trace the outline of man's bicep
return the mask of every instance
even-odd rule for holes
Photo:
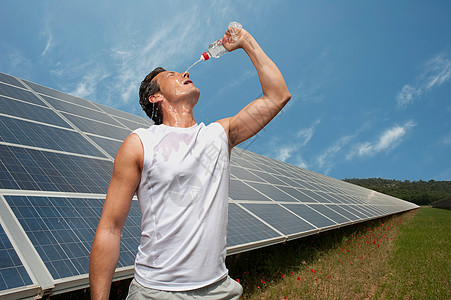
[[[281,109],[280,105],[275,105],[275,103],[265,97],[254,100],[245,107],[236,115],[230,118],[229,125],[229,136],[232,147],[237,145],[255,135],[269,123]]]
[[[104,207],[102,214],[102,220],[110,224],[107,226],[117,226],[122,227],[127,217],[133,196],[140,182],[141,174],[143,152],[142,145],[139,139],[136,135],[130,135],[123,143],[116,156],[113,169],[113,172],[108,189]]]

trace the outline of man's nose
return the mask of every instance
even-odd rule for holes
[[[187,78],[189,78],[189,74],[186,70],[182,75],[182,77]]]

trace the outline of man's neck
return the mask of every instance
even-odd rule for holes
[[[188,106],[182,105],[180,106],[172,105],[170,106],[166,106],[164,110],[163,120],[163,124],[168,126],[175,127],[180,127],[185,128],[190,127],[196,124],[192,109]]]
[[[188,121],[190,120],[174,120],[170,121],[163,121],[163,124],[167,126],[174,127],[186,128],[194,126],[196,123],[196,121],[194,120]]]

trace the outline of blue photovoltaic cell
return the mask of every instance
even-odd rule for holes
[[[270,184],[253,182],[246,182],[255,189],[264,194],[269,198],[274,201],[291,202],[298,202],[297,200],[281,190],[277,187]]]
[[[112,138],[120,140],[124,140],[131,132],[131,130],[92,120],[63,113],[64,116],[78,128],[82,131],[86,133],[90,133],[98,135]]]
[[[122,126],[118,122],[105,113],[96,109],[96,110],[73,104],[57,99],[52,98],[47,96],[42,96],[47,102],[57,110],[75,115],[76,115],[106,123],[118,126]]]
[[[36,104],[43,106],[45,106],[45,104],[32,93],[28,91],[18,88],[1,83],[0,84],[0,95],[2,95],[20,100]]]
[[[340,205],[340,206],[342,209],[347,211],[355,215],[360,219],[366,219],[367,217],[366,215],[355,209],[353,208],[356,206],[350,205]]]
[[[250,158],[248,161],[253,164],[260,169],[266,171],[266,172],[274,174],[276,176],[280,176],[281,173],[276,170],[277,169],[272,166],[263,164],[264,163],[260,163],[260,162]]]
[[[6,98],[0,96],[0,113],[40,122],[54,125],[67,128],[71,127],[53,111],[50,109],[39,106],[18,101],[12,99]]]
[[[320,191],[316,191],[314,192],[324,198],[333,203],[340,203],[340,200],[339,200],[332,195],[332,194]]]
[[[286,185],[286,183],[278,179],[274,176],[268,173],[261,171],[253,170],[249,171],[251,172],[268,182],[275,185]]]
[[[298,183],[293,180],[292,180],[289,178],[288,177],[275,175],[278,179],[286,183],[285,184],[286,186],[290,186],[297,187],[300,185]]]
[[[309,224],[291,212],[276,204],[252,204],[242,203],[241,205],[253,213],[273,227],[281,232],[286,235],[297,234],[297,233],[310,231],[316,229],[315,227]]]
[[[312,190],[316,190],[316,188],[312,186],[312,185],[305,181],[298,180],[296,181],[297,185],[296,187],[304,189]]]
[[[6,74],[0,73],[0,81],[3,82],[7,83],[20,87],[24,88],[24,86],[15,78]]]
[[[90,135],[89,138],[93,140],[93,141],[110,155],[111,155],[114,159],[122,143],[121,141],[117,141],[99,137],[93,136]]]
[[[356,211],[360,213],[365,217],[363,218],[369,218],[372,216],[369,213],[363,210],[362,209],[360,205],[351,205],[353,206],[349,206]]]
[[[0,292],[4,290],[25,286],[33,284],[29,276],[17,254],[5,232],[2,226],[0,224]]]
[[[328,227],[334,225],[338,224],[323,215],[312,209],[306,205],[302,204],[283,204],[283,206],[289,209],[296,214],[302,218],[318,228]]]
[[[242,179],[243,180],[249,180],[261,182],[261,180],[260,178],[249,171],[241,167],[235,166],[231,165],[233,166],[230,166],[230,170],[231,174],[232,174],[238,178]]]
[[[251,188],[247,185],[239,180],[231,179],[230,182],[229,197],[233,199],[234,200],[242,200],[263,201],[270,201],[272,200],[266,197],[262,194],[255,190]]]
[[[0,133],[1,131],[0,141],[17,144],[62,151],[100,157],[104,157],[104,155],[78,132],[52,127],[31,122],[0,116]]]
[[[240,157],[240,154],[234,154],[234,153],[232,150],[231,161],[242,167],[250,169],[251,171],[254,170],[260,170],[260,171],[262,170],[251,163],[247,161],[244,158]]]
[[[297,200],[301,202],[310,202],[308,203],[315,202],[315,201],[310,198],[303,193],[296,189],[292,187],[282,186],[278,186],[278,188],[289,194]]]
[[[333,194],[333,195],[340,203],[349,204],[354,203],[344,195],[342,194],[335,194],[337,193]]]
[[[139,123],[134,121],[126,120],[117,116],[113,118],[124,126],[130,129],[130,130],[134,130],[140,128],[149,128],[151,125],[148,124],[143,121]]]
[[[327,216],[332,219],[337,223],[341,224],[344,223],[348,223],[350,220],[342,216],[338,213],[322,204],[309,204],[310,207],[315,210]]]
[[[24,80],[23,80],[27,85],[37,93],[46,95],[61,99],[69,102],[74,103],[91,108],[96,109],[98,108],[91,102],[87,100],[76,97],[69,94],[65,93],[49,88],[40,85]]]
[[[281,235],[245,211],[236,204],[230,203],[228,207],[228,225],[227,246],[229,247],[274,238]]]
[[[371,217],[374,217],[380,215],[380,213],[376,212],[374,208],[370,205],[362,205],[357,208],[361,210]]]
[[[103,208],[103,200],[99,199],[54,197],[20,196],[5,196],[9,205],[54,279],[59,279],[72,276],[87,274],[89,270],[89,255],[95,232]],[[118,267],[129,266],[133,264],[140,237],[140,223],[139,206],[137,201],[132,201],[131,209],[122,233],[121,250]]]
[[[340,205],[324,205],[328,208],[336,212],[350,220],[355,221],[360,219],[360,218],[357,214],[352,212],[351,210],[347,209]]]
[[[77,156],[68,155],[9,146],[0,145],[0,188],[9,189],[36,190],[87,193],[106,193],[108,185],[112,172],[113,162],[104,160],[85,158]]]
[[[316,193],[312,191],[303,189],[299,189],[300,191],[310,197],[312,200],[311,202],[329,203],[331,203],[330,201],[322,197]]]
[[[115,116],[138,123],[146,124],[147,125],[143,127],[146,128],[153,124],[153,122],[146,116],[145,115],[142,117],[122,111],[106,106],[99,104],[97,104],[98,107],[103,110],[107,113],[112,115]],[[122,120],[117,120],[120,121]]]

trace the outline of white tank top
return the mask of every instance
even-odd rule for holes
[[[140,183],[137,192],[142,215],[140,244],[135,262],[135,279],[143,286],[159,290],[174,291],[190,290],[200,288],[215,282],[226,276],[228,272],[225,265],[229,182],[230,178],[228,144],[226,133],[220,123],[213,123],[207,126],[201,123],[188,128],[181,128],[162,125],[155,125],[145,129],[138,129],[133,132],[140,137],[144,150],[144,160]]]

